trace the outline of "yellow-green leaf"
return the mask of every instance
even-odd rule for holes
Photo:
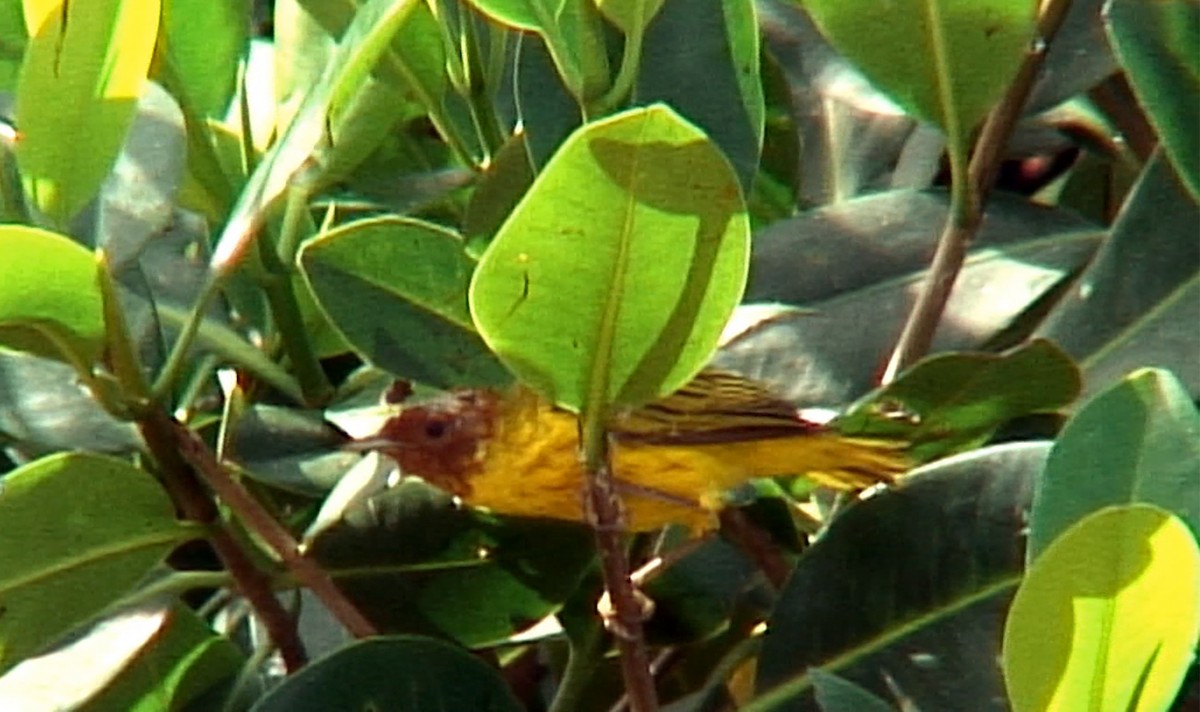
[[[514,373],[559,404],[572,410],[616,404],[632,405],[678,389],[710,359],[722,329],[745,287],[750,230],[744,202],[733,168],[709,138],[663,103],[592,123],[575,132],[543,170],[482,257],[470,287],[470,310],[481,336]]]
[[[36,228],[17,225],[0,225],[0,323],[0,346],[67,361],[84,368],[98,357],[103,344],[104,330],[103,310],[97,277],[97,264],[91,252],[64,236]]]
[[[1166,710],[1178,692],[1200,632],[1200,547],[1184,522],[1156,506],[1140,504],[1103,509],[1085,518],[1052,543],[1029,570],[1013,601],[1005,631],[1003,657],[1005,677],[1014,711],[1088,710],[1098,712]]]
[[[128,129],[149,68],[156,39],[160,10],[160,0],[93,0],[69,2],[26,2],[25,15],[30,34],[17,86],[17,122],[23,136],[16,153],[26,192],[36,207],[61,227],[94,196],[114,163]]]

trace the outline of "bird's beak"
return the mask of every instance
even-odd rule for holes
[[[365,452],[401,448],[405,447],[405,443],[396,441],[382,436],[370,436],[372,437],[350,440],[342,445],[343,450],[358,452]]]

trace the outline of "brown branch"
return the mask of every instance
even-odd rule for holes
[[[324,604],[335,618],[357,639],[377,635],[377,629],[345,596],[332,579],[315,561],[303,555],[291,534],[237,482],[228,473],[197,435],[181,424],[171,421],[181,456],[191,464],[216,494],[233,512],[249,530],[265,542],[301,584],[309,588]]]
[[[1158,144],[1158,139],[1146,116],[1141,109],[1124,74],[1116,73],[1088,91],[1089,98],[1110,119],[1138,160],[1144,163],[1148,162]]]
[[[658,709],[657,694],[644,640],[643,623],[643,607],[634,590],[624,543],[624,518],[620,500],[605,453],[599,458],[601,465],[588,473],[585,500],[590,522],[593,524],[596,544],[605,584],[614,614],[607,624],[616,641],[625,689],[632,712],[652,712]]]
[[[297,632],[294,619],[275,595],[269,575],[257,568],[221,521],[216,506],[176,447],[173,433],[178,425],[159,408],[149,408],[142,416],[138,423],[144,439],[159,467],[164,485],[181,514],[187,519],[207,526],[211,546],[234,581],[237,592],[247,600],[280,653],[286,670],[292,673],[307,664],[307,655]]]
[[[1033,87],[1048,47],[1069,9],[1070,0],[1044,0],[1037,24],[1037,41],[1026,55],[1001,101],[986,117],[968,166],[966,205],[961,214],[951,213],[940,237],[927,280],[910,314],[881,381],[888,384],[903,369],[927,353],[965,258],[967,248],[982,221],[983,212],[1006,146]]]

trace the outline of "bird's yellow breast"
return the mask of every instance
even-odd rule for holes
[[[478,455],[477,466],[470,475],[468,503],[504,514],[584,521],[584,471],[579,458],[578,423],[574,416],[531,399],[520,399],[507,406],[490,441]],[[622,494],[629,530],[650,531],[670,523],[678,523],[695,530],[710,529],[715,523],[714,512],[719,509],[723,462],[695,448],[655,445],[630,445],[616,442],[611,453],[614,473]]]

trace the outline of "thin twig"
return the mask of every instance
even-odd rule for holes
[[[782,589],[792,570],[781,549],[771,538],[767,532],[753,523],[739,509],[727,508],[720,511],[721,533],[753,562],[764,575],[772,587],[777,591]]]
[[[307,662],[307,655],[297,633],[294,620],[275,596],[270,577],[256,567],[221,521],[215,504],[196,478],[193,470],[183,458],[175,444],[174,429],[179,426],[160,409],[154,408],[145,413],[139,423],[142,434],[160,469],[164,484],[184,518],[209,526],[209,542],[235,583],[235,588],[247,600],[281,654],[285,668],[290,672],[298,670]]]
[[[983,212],[1007,143],[1026,103],[1049,45],[1061,24],[1070,5],[1070,0],[1045,0],[1037,24],[1037,39],[1027,53],[1003,99],[986,117],[968,166],[965,204],[961,213],[951,212],[940,238],[925,285],[912,310],[881,380],[885,384],[891,382],[902,370],[928,352],[936,329],[963,263],[968,246],[982,221]]]
[[[249,530],[265,542],[301,584],[309,588],[323,602],[330,612],[353,636],[360,638],[378,635],[377,630],[345,596],[332,579],[315,561],[302,555],[297,543],[290,533],[237,482],[229,476],[228,472],[195,433],[180,424],[172,422],[178,447],[183,458],[192,464],[216,494],[227,505]]]
[[[1144,164],[1148,162],[1158,144],[1158,139],[1146,116],[1142,111],[1124,74],[1120,72],[1110,77],[1088,91],[1088,97],[1111,121],[1139,161]]]

